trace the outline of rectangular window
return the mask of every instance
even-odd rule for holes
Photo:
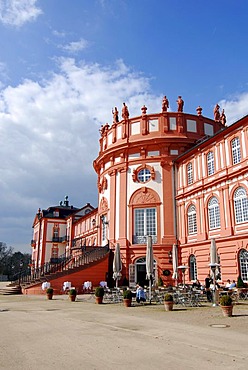
[[[190,132],[195,132],[196,134],[197,130],[196,121],[192,120],[187,120],[187,131]]]
[[[219,207],[217,206],[215,207],[213,207],[209,208],[209,228],[212,229],[220,228],[220,216]]]
[[[196,217],[196,213],[193,212],[188,214],[188,231],[189,235],[194,234],[198,233],[197,232],[197,226]]]
[[[215,170],[214,165],[214,156],[213,152],[209,152],[207,156],[207,162],[208,174],[209,176],[214,174]]]
[[[233,139],[231,143],[232,145],[232,152],[233,164],[235,164],[240,163],[241,159],[240,143],[239,138],[234,138],[236,139]]]
[[[102,241],[105,241],[107,238],[107,226],[106,215],[102,215],[104,216],[101,216],[102,226]]]
[[[193,167],[191,161],[187,166],[187,179],[188,185],[191,185],[193,182]]]
[[[155,244],[157,241],[157,236],[156,215],[156,208],[148,208],[144,209],[135,209],[134,212],[134,238],[133,243],[136,244],[145,244],[147,241],[147,236],[152,236],[152,240]]]
[[[51,254],[51,258],[58,258],[58,255],[59,249],[57,245],[55,245],[52,247]]]

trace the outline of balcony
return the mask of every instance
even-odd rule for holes
[[[66,236],[61,237],[53,236],[52,238],[52,242],[62,243],[67,241],[68,239],[68,237]]]
[[[147,242],[147,236],[135,236],[134,234],[133,239],[133,244],[146,244]],[[152,235],[152,243],[155,244],[157,243],[157,235]]]

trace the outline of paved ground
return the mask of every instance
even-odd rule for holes
[[[18,296],[0,296],[0,326],[1,330],[0,345],[0,369],[9,370],[69,369],[155,369],[248,369],[248,302],[234,306],[234,318],[223,318],[220,307],[181,308],[177,306],[173,312],[165,312],[163,305],[156,305],[134,306],[128,309],[121,304],[108,304],[98,305],[94,303],[94,298],[89,296],[78,296],[76,302],[70,302],[67,296],[56,296],[50,301],[44,296]]]

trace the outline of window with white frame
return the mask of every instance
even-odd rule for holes
[[[108,221],[107,223],[106,215],[102,215],[101,217],[102,227],[102,241],[106,240],[107,238],[107,227]]]
[[[248,280],[248,251],[244,249],[242,249],[239,254],[239,261],[240,271],[240,275],[243,281],[247,282]]]
[[[187,169],[187,181],[188,185],[192,184],[193,182],[193,167],[191,161],[189,164],[188,162]]]
[[[189,260],[189,268],[190,278],[191,282],[193,280],[197,280],[197,268],[196,257],[194,255],[190,255]]]
[[[210,151],[207,155],[207,166],[208,174],[209,176],[214,174],[215,170],[214,165],[214,155],[212,151]]]
[[[188,209],[188,214],[187,212],[188,220],[188,233],[189,235],[198,233],[197,232],[197,228],[196,213],[196,209],[194,205],[191,205]]]
[[[241,160],[241,154],[240,141],[238,137],[235,137],[231,142],[232,152],[232,156],[233,164],[236,164],[240,162]]]
[[[133,243],[136,244],[145,244],[147,241],[147,236],[152,236],[152,240],[155,244],[157,241],[157,235],[156,208],[138,208],[134,210],[134,232]]]
[[[138,172],[137,177],[138,181],[143,183],[149,181],[151,177],[151,173],[149,169],[145,168],[143,169],[142,169]]]
[[[213,197],[209,200],[208,205],[208,210],[209,224],[209,228],[212,229],[220,228],[220,212],[219,205],[218,201],[216,197]]]
[[[236,223],[248,222],[248,201],[247,194],[244,188],[240,187],[235,191],[234,196],[234,205],[235,217]]]

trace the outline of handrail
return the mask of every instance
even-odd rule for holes
[[[34,282],[39,279],[48,277],[49,275],[57,272],[61,272],[70,270],[74,268],[89,264],[89,263],[94,262],[102,258],[107,254],[109,250],[109,246],[101,247],[94,246],[94,248],[88,251],[85,249],[82,250],[82,255],[78,257],[73,257],[71,254],[66,256],[66,254],[61,255],[58,259],[57,263],[53,263],[49,262],[46,263],[40,267],[33,270],[27,269],[29,270],[21,271],[19,273],[14,275],[11,280],[12,282],[20,285],[23,283],[29,283]]]

